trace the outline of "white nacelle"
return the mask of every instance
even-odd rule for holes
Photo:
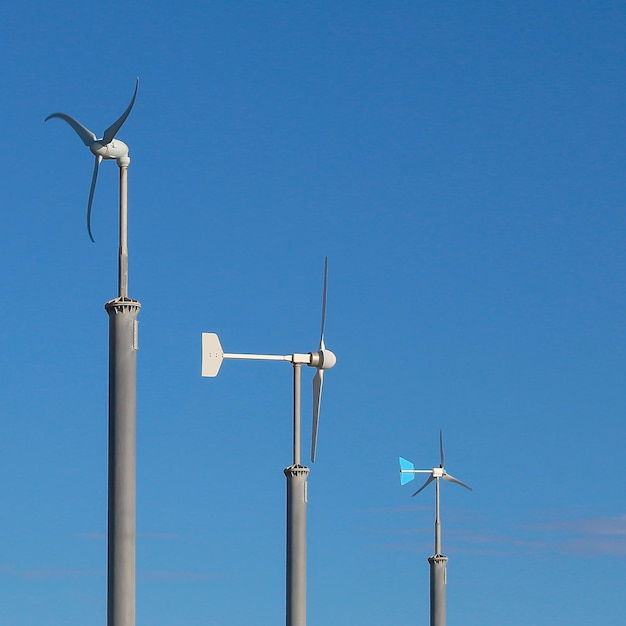
[[[337,360],[335,355],[332,351],[325,349],[315,352],[310,353],[310,361],[308,364],[321,370],[325,370],[330,369],[335,366]]]
[[[435,478],[441,478],[445,473],[444,469],[440,467],[436,468],[433,468],[432,472],[432,476]]]
[[[110,143],[104,145],[99,141],[95,141],[90,147],[91,152],[95,155],[107,160],[114,160],[128,156],[129,148],[125,143],[117,139],[113,139]]]

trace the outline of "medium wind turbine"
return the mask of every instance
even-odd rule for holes
[[[103,159],[116,160],[120,170],[119,219],[118,297],[106,303],[105,308],[109,317],[109,385],[108,528],[107,607],[107,626],[135,626],[136,468],[136,352],[138,348],[138,314],[141,307],[139,302],[128,297],[127,196],[127,178],[130,161],[128,146],[115,136],[132,110],[137,95],[138,80],[130,103],[124,112],[104,133],[101,139],[73,118],[63,113],[54,113],[45,119],[58,118],[64,120],[72,127],[96,157],[90,190],[87,211],[87,229],[92,241],[90,218],[99,165]]]
[[[202,333],[202,377],[216,377],[224,359],[234,359],[283,361],[290,362],[293,366],[293,463],[283,470],[287,480],[287,529],[286,552],[286,626],[306,626],[306,527],[307,477],[310,469],[301,464],[301,409],[301,365],[305,365],[317,368],[313,380],[313,395],[311,461],[315,461],[322,391],[325,370],[332,368],[336,362],[336,355],[326,348],[324,340],[327,294],[328,258],[325,259],[321,330],[318,351],[285,355],[239,354],[224,353],[216,333]]]
[[[446,472],[444,465],[445,458],[444,453],[442,430],[439,435],[440,452],[440,466],[430,469],[415,469],[413,463],[399,456],[401,486],[415,479],[415,474],[422,473],[430,474],[422,486],[412,494],[412,498],[426,488],[431,482],[435,481],[436,493],[435,539],[435,552],[428,560],[430,567],[430,626],[446,626],[446,565],[448,558],[442,554],[441,543],[440,504],[440,479],[457,484],[467,489],[472,490],[469,486]]]

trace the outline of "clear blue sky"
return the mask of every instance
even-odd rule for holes
[[[117,166],[103,162],[93,210],[94,245],[88,239],[84,218],[93,158],[66,123],[43,118],[59,110],[74,116],[99,135],[123,111],[140,76],[138,102],[119,136],[130,145],[130,295],[142,302],[138,362],[138,490],[137,625],[277,625],[284,621],[284,467],[290,464],[291,374],[288,364],[226,362],[217,379],[200,378],[200,332],[217,331],[227,352],[305,353],[318,345],[323,258],[328,254],[330,270],[326,340],[339,362],[326,376],[317,457],[309,478],[309,620],[310,626],[427,624],[434,493],[399,486],[398,455],[426,468],[438,463],[438,430],[444,428],[447,468],[475,491],[442,485],[443,548],[448,557],[448,623],[452,626],[578,626],[623,624],[626,575],[625,212],[626,4],[599,0],[314,2],[73,2],[0,5],[0,69],[3,130],[0,250],[2,270],[0,436],[0,625],[81,626],[106,623],[106,511],[107,317],[102,305],[116,295]],[[311,371],[305,371],[303,409],[308,442]]]

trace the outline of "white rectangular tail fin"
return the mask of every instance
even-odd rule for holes
[[[202,377],[213,377],[217,376],[223,360],[223,351],[217,334],[213,333],[202,333]]]

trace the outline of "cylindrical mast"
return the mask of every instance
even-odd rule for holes
[[[441,536],[440,513],[440,479],[436,478],[435,482],[436,484],[436,505],[435,528],[435,550],[434,555],[441,555]]]
[[[294,385],[293,398],[293,466],[299,466],[301,454],[300,455],[301,425],[300,407],[301,395],[301,363],[294,363],[293,366]]]
[[[430,626],[446,626],[446,565],[448,560],[446,556],[440,555],[434,555],[428,559],[430,567]]]
[[[120,205],[119,228],[119,249],[118,272],[118,293],[120,298],[128,298],[128,247],[127,243],[128,239],[127,214],[128,167],[130,163],[130,157],[122,157],[117,160],[120,172],[119,205]]]
[[[128,297],[127,203],[127,170],[131,159],[124,157],[117,160],[120,170],[120,229],[118,277],[118,298],[107,302],[105,308],[109,317],[109,410],[108,531],[107,606],[107,626],[135,626],[135,565],[136,543],[136,352],[138,348],[138,326],[137,317],[141,306],[139,302]]]
[[[287,479],[286,544],[286,626],[306,626],[306,525],[307,479],[309,469],[300,464],[300,439],[301,423],[300,412],[301,378],[301,363],[294,363],[294,381],[293,464],[283,471]]]
[[[446,569],[447,557],[442,555],[441,542],[440,503],[440,480],[438,476],[435,480],[436,505],[435,526],[435,554],[428,559],[430,567],[430,626],[445,626],[446,622]]]
[[[136,390],[137,315],[140,309],[140,303],[129,299],[118,298],[107,303],[105,308],[109,316],[109,472],[108,487],[108,563],[107,626],[135,626],[135,561],[136,509]]]
[[[287,480],[287,515],[286,566],[286,626],[306,626],[306,517],[308,468],[296,464],[283,470]]]

